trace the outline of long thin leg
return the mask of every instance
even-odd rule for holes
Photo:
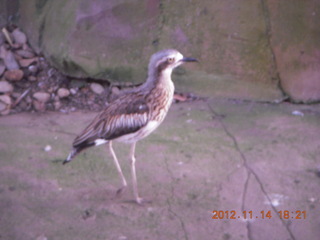
[[[135,164],[136,160],[134,154],[135,156],[135,148],[136,142],[132,143],[130,151],[131,165],[132,176],[133,186],[133,190],[136,201],[138,204],[142,204],[142,201],[143,199],[139,197],[137,183],[137,179],[136,175]]]
[[[119,163],[115,153],[112,147],[112,141],[109,141],[109,149],[112,156],[118,172],[121,178],[122,182],[122,188],[120,188],[117,192],[117,193],[121,192],[121,190],[127,186],[127,182],[123,174]]]

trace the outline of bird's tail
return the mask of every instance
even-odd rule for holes
[[[95,145],[95,142],[84,142],[82,143],[77,145],[73,145],[73,147],[67,158],[63,161],[63,165],[69,162],[77,155],[82,151],[85,150],[85,149]]]
[[[67,158],[63,161],[63,165],[69,162],[80,152],[79,148],[73,148],[71,152],[69,154]]]

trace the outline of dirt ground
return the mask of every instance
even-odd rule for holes
[[[121,183],[112,159],[105,146],[90,149],[65,166],[60,163],[68,155],[73,139],[97,113],[91,112],[77,112],[66,114],[56,112],[42,113],[24,113],[0,117],[0,240],[66,240],[70,239],[85,240],[91,239],[116,240],[146,239],[166,240],[171,239],[194,240],[204,239],[235,240],[279,240],[318,240],[320,235],[320,193],[319,189],[320,179],[320,105],[294,105],[287,103],[276,105],[252,102],[244,102],[220,99],[210,99],[206,101],[185,102],[173,105],[167,118],[155,133],[137,144],[137,172],[140,195],[152,202],[141,206],[133,202],[128,146],[120,143],[114,145],[129,184],[128,188],[119,197],[116,192]]]

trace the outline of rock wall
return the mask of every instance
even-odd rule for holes
[[[23,1],[14,0],[6,2],[6,16],[20,16],[13,19],[27,34],[32,45],[38,52],[42,52],[53,65],[70,76],[88,76],[116,81],[143,82],[147,72],[146,68],[150,55],[156,51],[166,48],[178,48],[184,55],[196,57],[200,60],[200,64],[178,69],[173,76],[178,90],[191,91],[203,95],[265,100],[281,99],[284,92],[295,102],[312,102],[320,100],[320,63],[319,59],[320,29],[316,26],[320,19],[320,2],[316,0],[303,1],[299,0],[284,1],[268,0],[220,0],[212,2],[208,0],[194,1],[175,1],[154,0],[136,1],[72,0],[67,1],[61,0],[50,1],[44,0]]]
[[[270,33],[272,46],[274,53],[281,82],[281,86],[285,93],[289,95],[293,101],[300,102],[311,102],[320,100],[320,30],[319,26],[320,18],[320,1],[314,0],[302,1],[294,0],[289,3],[285,1],[269,0],[268,3],[270,22],[272,28]]]

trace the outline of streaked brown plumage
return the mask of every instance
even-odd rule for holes
[[[64,164],[70,161],[81,151],[89,147],[99,145],[103,143],[109,143],[109,147],[119,173],[122,179],[123,188],[128,185],[124,177],[120,166],[112,147],[112,140],[120,141],[132,144],[130,153],[133,182],[133,187],[134,193],[137,203],[141,203],[142,201],[138,194],[135,167],[135,159],[134,155],[136,142],[147,136],[158,127],[165,117],[172,102],[174,91],[174,85],[171,79],[172,70],[184,62],[192,62],[197,60],[192,58],[184,58],[181,53],[172,49],[157,52],[151,57],[148,70],[148,77],[146,82],[140,86],[122,95],[110,104],[99,114],[95,118],[75,139],[73,143],[73,148],[67,159],[63,162]]]

